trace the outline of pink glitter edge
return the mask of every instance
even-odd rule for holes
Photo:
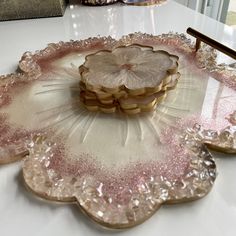
[[[158,36],[154,36],[149,34],[135,33],[124,36],[119,40],[117,41],[109,36],[110,37],[94,38],[90,38],[86,40],[65,42],[53,43],[44,49],[33,54],[26,52],[22,57],[20,61],[19,65],[22,71],[26,73],[32,73],[33,71],[39,75],[50,68],[49,64],[44,61],[61,58],[72,51],[77,51],[82,52],[86,50],[95,48],[106,49],[110,49],[117,46],[137,43],[141,44],[150,45],[164,45],[173,47],[174,50],[179,53],[184,53],[185,56],[195,64],[198,69],[202,69],[198,67],[198,62],[195,58],[196,54],[192,45],[191,41],[183,34],[172,34],[171,37],[161,38],[167,36],[165,34]],[[203,71],[232,89],[236,90],[236,76],[224,76],[219,70],[218,72],[215,67],[213,72],[205,68]],[[109,44],[105,41],[110,41],[110,44]]]
[[[60,178],[70,177],[73,178],[86,178],[86,176],[92,177],[96,180],[98,188],[99,183],[103,183],[103,193],[112,197],[115,203],[125,204],[128,199],[126,194],[130,195],[128,189],[133,192],[137,192],[139,186],[146,183],[152,176],[163,177],[168,181],[173,182],[178,181],[189,169],[190,155],[185,148],[181,146],[174,136],[171,143],[165,143],[172,146],[167,148],[168,152],[166,155],[166,161],[159,162],[154,160],[148,162],[139,161],[134,163],[130,163],[126,166],[115,169],[105,166],[97,160],[88,154],[84,153],[77,157],[70,158],[69,155],[63,143],[59,140],[55,141],[57,144],[53,149],[53,154],[50,160],[50,165],[46,169],[55,171]],[[60,140],[63,140],[62,136]]]

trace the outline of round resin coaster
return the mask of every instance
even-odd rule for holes
[[[173,89],[176,85],[180,76],[178,72],[178,57],[162,50],[154,51],[152,47],[137,45],[129,45],[127,46],[117,47],[110,51],[105,50],[86,56],[84,64],[79,69],[81,77],[80,85],[81,84],[80,90],[81,100],[87,109],[93,111],[101,111],[107,113],[111,113],[116,111],[128,114],[136,114],[149,111],[153,111],[158,103],[165,97],[167,89]]]
[[[235,108],[236,100],[235,90],[236,86],[235,72],[216,64],[215,51],[208,47],[204,47],[197,54],[189,40],[182,34],[170,34],[154,36],[139,33],[126,36],[117,41],[111,38],[92,38],[85,40],[54,44],[50,44],[47,48],[33,54],[25,52],[18,67],[23,71],[19,74],[1,76],[1,105],[0,110],[1,120],[0,127],[1,131],[0,150],[2,163],[13,161],[12,157],[19,158],[27,155],[23,162],[23,174],[26,185],[33,193],[47,200],[75,203],[92,219],[102,225],[111,228],[126,228],[134,226],[148,219],[163,204],[190,201],[203,197],[210,191],[216,176],[216,165],[202,139],[196,138],[196,122],[203,128],[218,131],[228,126]],[[165,98],[158,102],[151,112],[139,112],[133,115],[122,112],[104,113],[97,109],[90,111],[82,98],[91,98],[104,101],[103,91],[89,90],[80,74],[79,69],[85,62],[85,58],[89,55],[107,50],[111,51],[134,44],[142,45],[155,51],[161,50],[178,57],[178,74],[174,74],[178,81],[173,89],[162,94]],[[126,97],[119,103],[126,108],[134,105],[147,104],[146,101]],[[194,126],[194,132],[190,131]]]
[[[123,0],[121,1],[129,5],[142,6],[158,5],[160,5],[166,2],[168,0]]]

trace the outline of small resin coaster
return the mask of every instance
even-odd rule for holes
[[[162,101],[166,94],[167,90],[173,89],[176,85],[180,76],[178,72],[178,57],[162,50],[154,51],[152,47],[150,47],[139,45],[129,45],[127,46],[117,47],[112,50],[107,50],[99,51],[93,54],[86,56],[84,64],[79,69],[81,77],[80,85],[81,84],[80,90],[81,100],[89,111],[101,111],[105,113],[112,113],[116,111],[128,114],[136,114],[149,111],[153,111],[158,103]]]
[[[227,66],[217,65],[215,52],[212,48],[204,46],[196,53],[190,41],[182,34],[168,34],[157,36],[138,33],[125,36],[118,40],[107,37],[51,44],[45,49],[32,54],[28,52],[23,55],[19,65],[22,73],[2,76],[0,82],[0,163],[7,163],[27,156],[23,160],[23,174],[26,185],[34,194],[48,200],[77,204],[81,210],[97,223],[110,228],[128,228],[141,223],[151,216],[165,203],[179,203],[203,198],[212,188],[216,175],[216,165],[205,143],[206,134],[214,135],[204,130],[217,131],[217,135],[226,127],[235,125],[234,111],[236,110],[236,74],[234,70],[228,70]],[[99,111],[89,111],[81,98],[81,92],[86,92],[83,96],[87,99],[96,95],[103,99],[101,90],[89,94],[78,68],[85,63],[86,56],[106,50],[113,51],[119,47],[138,44],[150,47],[155,51],[164,50],[169,54],[178,56],[178,70],[181,75],[174,89],[165,93],[165,98],[155,106],[152,112],[141,113],[131,116],[123,112],[115,112],[110,115]],[[213,147],[228,148],[218,138]],[[138,101],[129,101],[125,99],[122,104],[133,105]],[[197,133],[201,131],[205,136],[200,138]]]

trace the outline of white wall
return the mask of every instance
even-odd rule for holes
[[[220,21],[225,22],[226,15],[228,10],[229,0],[174,0],[177,2],[200,12],[208,16]]]

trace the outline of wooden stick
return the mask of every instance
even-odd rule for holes
[[[218,50],[232,58],[236,60],[236,51],[226,46],[211,38],[199,32],[194,29],[190,28],[188,28],[187,31],[187,33],[196,38],[196,50],[197,52],[200,47],[201,42],[203,42]]]

